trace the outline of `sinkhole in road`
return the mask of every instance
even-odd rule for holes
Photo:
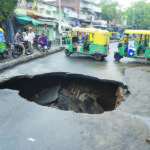
[[[125,100],[129,93],[127,86],[120,82],[109,80],[104,80],[97,78],[80,74],[75,74],[60,72],[55,73],[51,73],[43,74],[32,76],[17,76],[9,79],[0,83],[0,89],[10,89],[19,91],[19,95],[25,99],[29,101],[34,102],[40,105],[45,106],[52,107],[67,111],[73,111],[79,113],[100,114],[106,111],[110,111],[114,110],[119,106],[121,102]]]

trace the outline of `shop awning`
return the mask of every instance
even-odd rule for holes
[[[35,26],[40,24],[40,21],[39,21],[27,16],[21,16],[23,17],[16,16],[16,18],[20,24],[24,25],[31,24],[35,25]]]

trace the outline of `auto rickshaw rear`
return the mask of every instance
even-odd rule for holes
[[[119,61],[120,59],[124,57],[135,58],[141,58],[149,60],[150,58],[150,30],[125,30],[125,31],[120,41],[119,42],[118,47],[118,51],[115,52],[114,56],[115,60]],[[134,41],[133,39],[129,40],[129,38],[132,34],[132,37],[134,34]]]
[[[3,58],[7,57],[8,53],[8,50],[6,46],[6,41],[5,40],[4,33],[3,29],[0,28],[0,54]]]

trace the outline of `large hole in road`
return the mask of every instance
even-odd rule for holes
[[[119,106],[122,101],[124,101],[126,97],[129,93],[127,86],[120,82],[109,80],[103,80],[93,77],[78,74],[60,73],[51,73],[33,76],[18,76],[7,80],[0,83],[0,89],[7,89],[18,90],[21,97],[28,100],[44,106],[54,107],[63,110],[71,110],[75,112],[94,114],[100,114],[106,111],[111,111],[115,109]]]

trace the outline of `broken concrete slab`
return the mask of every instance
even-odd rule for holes
[[[49,105],[56,101],[58,98],[58,93],[60,89],[60,86],[54,86],[52,87],[48,88],[50,89],[45,89],[39,93],[39,95],[36,94],[35,96],[37,96],[33,99],[36,99],[33,101],[41,105]]]

